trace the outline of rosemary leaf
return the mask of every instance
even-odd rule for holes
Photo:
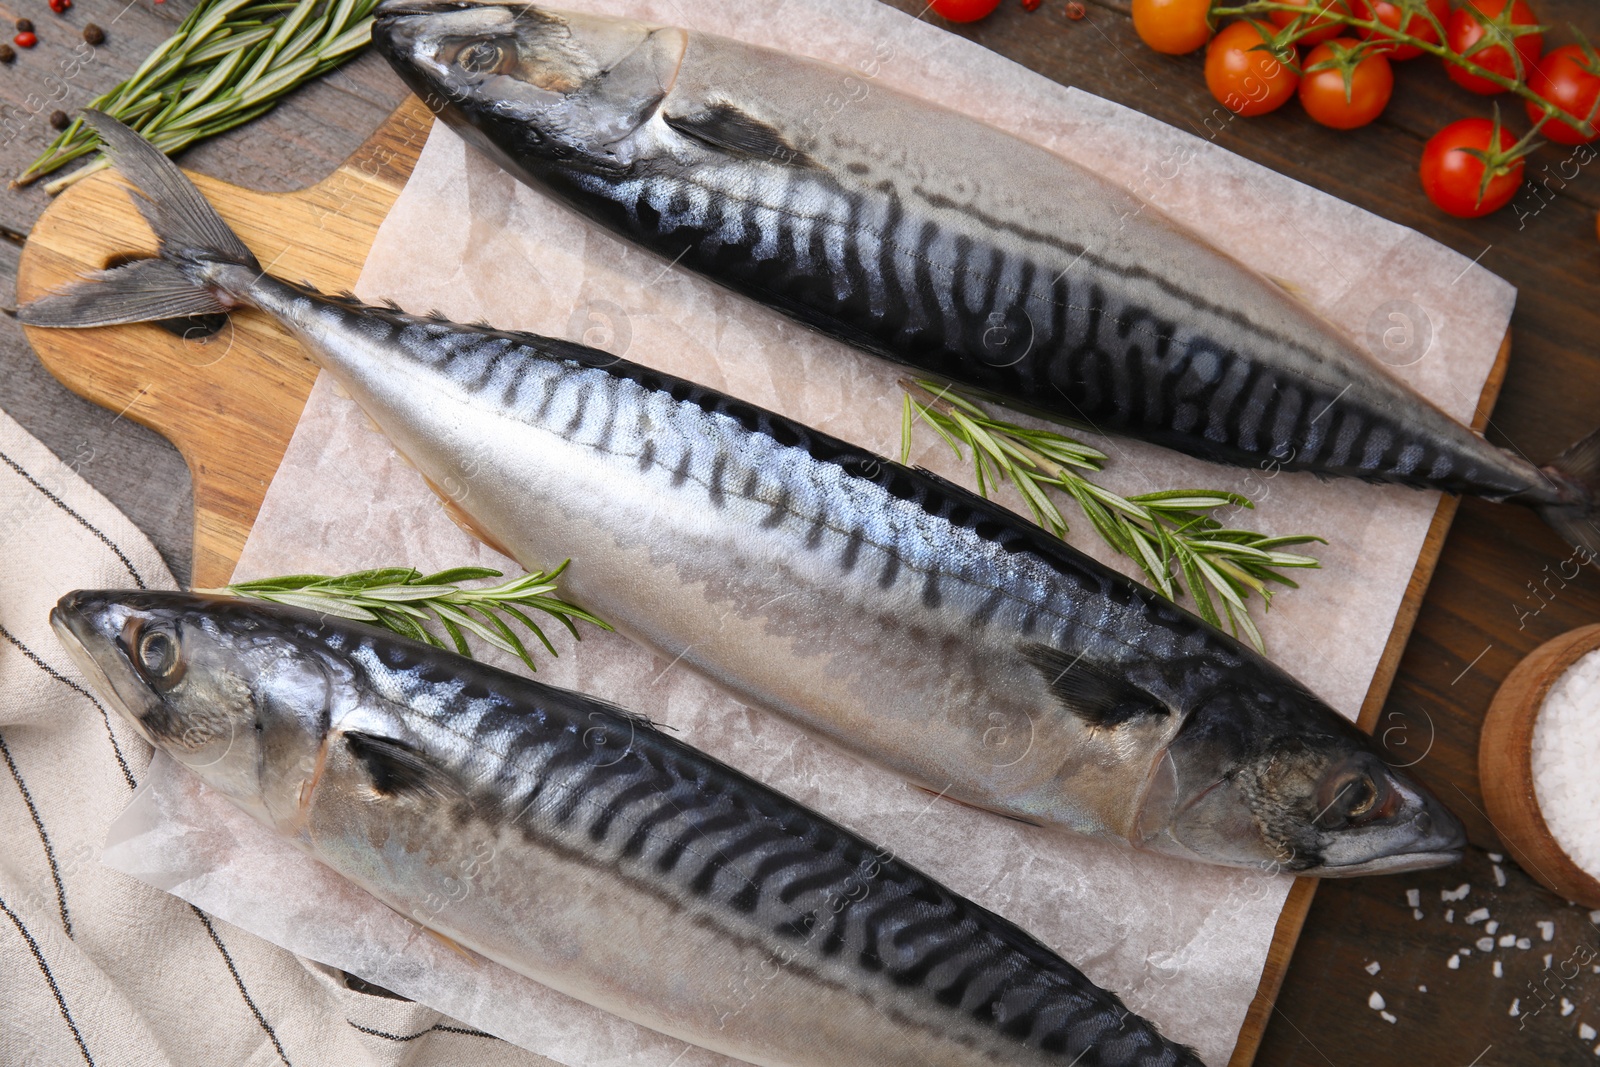
[[[939,435],[959,457],[971,460],[980,495],[1008,482],[1018,491],[1037,524],[1059,537],[1068,533],[1068,524],[1050,490],[1069,496],[1100,538],[1139,567],[1154,588],[1171,600],[1187,593],[1201,617],[1214,626],[1225,626],[1261,649],[1261,636],[1250,613],[1250,598],[1259,596],[1263,610],[1269,609],[1274,586],[1299,587],[1280,570],[1319,567],[1316,558],[1282,549],[1326,541],[1313,535],[1265,536],[1257,532],[1226,527],[1212,514],[1223,509],[1253,509],[1253,503],[1241,494],[1223,490],[1174,489],[1123,497],[1085,476],[1103,470],[1107,454],[1063,434],[1013,424],[992,416],[975,398],[945,384],[902,381],[906,396],[902,411],[902,457],[910,457],[913,424],[919,421]]]
[[[507,618],[529,630],[552,657],[558,652],[530,613],[541,613],[556,619],[576,639],[582,638],[575,624],[579,620],[609,631],[612,627],[594,615],[553,595],[559,589],[555,580],[567,566],[566,562],[550,571],[525,574],[495,585],[466,587],[461,582],[504,577],[500,571],[481,567],[457,567],[427,575],[406,567],[375,568],[341,575],[298,574],[241,582],[217,589],[197,591],[251,598],[304,608],[324,614],[377,625],[408,638],[471,655],[467,632],[518,658],[532,670],[537,670],[535,661]],[[434,631],[434,626],[444,630],[444,639]]]
[[[168,155],[194,142],[241,125],[270,110],[285,93],[350,59],[368,44],[376,0],[298,0],[292,3],[261,3],[250,0],[201,0],[174,33],[143,61],[132,76],[88,104],[132,126]],[[16,177],[15,185],[27,185],[99,149],[97,135],[81,121],[75,121],[46,147],[45,151]],[[98,157],[45,187],[51,194],[106,166],[104,157]]]

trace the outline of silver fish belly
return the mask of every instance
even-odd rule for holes
[[[1209,460],[1407,484],[1533,505],[1575,543],[1600,545],[1594,521],[1600,444],[1543,469],[1491,444],[1380,367],[1356,342],[1277,285],[1204,241],[1128,191],[1079,165],[968,117],[863,80],[841,67],[704,33],[554,11],[512,0],[465,5],[448,0],[385,0],[373,36],[399,72],[449,124],[517,176],[633,241],[851,344],[1039,412],[1147,440]]]
[[[530,681],[436,649],[306,611],[177,593],[80,592],[64,598],[51,617],[64,643],[141,733],[278,832],[419,924],[564,993],[685,1041],[769,1067],[876,1065],[1082,1064],[1109,1067],[1194,1067],[1200,1062],[1021,929],[956,894],[858,836],[610,705]]]

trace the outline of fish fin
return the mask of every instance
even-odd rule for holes
[[[84,111],[114,167],[134,186],[129,197],[154,231],[160,246],[159,258],[138,259],[49,294],[18,309],[17,318],[25,324],[59,328],[80,328],[179,318],[227,311],[245,299],[242,294],[222,290],[208,275],[208,267],[224,262],[260,270],[256,258],[177,166],[139,133],[110,117],[94,110]]]
[[[508,558],[516,558],[506,547],[484,529],[461,505],[451,494],[445,491],[424,474],[424,480],[439,498],[443,508],[453,523],[459,528],[494,551]],[[408,465],[415,466],[407,460]]]
[[[1094,727],[1114,727],[1142,717],[1169,715],[1169,709],[1145,691],[1111,670],[1081,654],[1077,655],[1034,642],[1022,648],[1023,655],[1041,672],[1052,692],[1066,708]]]
[[[461,956],[474,966],[478,966],[481,962],[480,958],[451,938],[427,926],[421,926],[423,933]]]
[[[1296,300],[1308,306],[1313,306],[1308,293],[1300,286],[1287,280],[1271,275],[1266,275],[1267,279],[1287,294]]]
[[[682,116],[664,115],[664,120],[670,128],[716,149],[736,155],[768,159],[775,162],[802,167],[815,166],[811,159],[787,140],[776,128],[727,103],[714,103],[694,113]]]
[[[1544,472],[1556,483],[1556,500],[1538,507],[1542,517],[1571,545],[1592,555],[1600,555],[1600,429],[1568,447]]]
[[[418,795],[439,798],[459,797],[461,792],[454,780],[426,755],[401,740],[359,731],[346,731],[342,735],[348,749],[366,768],[375,792],[384,796]]]
[[[229,309],[209,290],[197,287],[177,264],[161,258],[146,258],[94,274],[33,301],[18,310],[18,319],[29,325],[58,328],[86,328],[187,317],[191,315],[224,313]]]
[[[961,806],[990,815],[998,816],[1027,826],[1040,827],[1043,823],[1020,816],[1014,813],[999,810],[972,803],[952,797],[943,792],[936,792],[923,786],[913,786],[917,789],[937,799],[942,799]]]

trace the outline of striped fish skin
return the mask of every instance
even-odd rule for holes
[[[62,598],[51,619],[64,644],[140,733],[267,825],[410,919],[560,991],[667,1034],[757,1064],[787,1067],[878,1065],[1080,1064],[1107,1067],[1179,1067],[1200,1062],[1021,929],[955,893],[853,833],[611,705],[522,678],[428,646],[302,610],[180,593],[80,591]]]
[[[970,118],[889,90],[853,71],[703,33],[551,11],[515,1],[385,0],[373,36],[396,69],[442,118],[518,177],[635,242],[849,343],[1024,407],[1224,463],[1346,476],[1524,502],[1561,527],[1593,516],[1589,468],[1544,469],[1490,444],[1378,366],[1357,343],[1278,286],[1216,249],[1131,193],[1078,165]]]
[[[479,535],[528,566],[570,557],[565,590],[627,634],[810,731],[937,794],[1024,821],[1103,836],[1191,860],[1328,876],[1386,872],[1453,863],[1465,842],[1462,826],[1425,788],[1383,763],[1369,739],[1280,669],[1239,642],[993,503],[927,473],[895,464],[775,414],[579,344],[427,318],[322,295],[267,275],[177,169],[130,129],[95,121],[162,238],[163,258],[142,261],[19,308],[22,321],[59,326],[161,316],[175,279],[224,307],[256,306],[290,329]]]

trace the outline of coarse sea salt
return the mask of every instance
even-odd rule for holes
[[[1392,1024],[1397,1022],[1397,1016],[1387,1011],[1380,1011],[1380,1017],[1386,1021]]]
[[[1471,912],[1466,916],[1465,921],[1470,925],[1483,921],[1489,918],[1490,913],[1487,908],[1478,908]]]
[[[1493,962],[1492,973],[1495,978],[1503,978],[1503,971],[1502,962],[1498,960]]]
[[[1447,902],[1451,902],[1463,900],[1470,892],[1470,884],[1464,883],[1454,890],[1441,890],[1440,896],[1442,901]]]
[[[1448,969],[1457,970],[1460,966],[1460,955],[1453,955],[1448,958],[1447,965]]]
[[[1494,920],[1490,920],[1485,927],[1485,933],[1492,935],[1496,934],[1500,925],[1498,921]]]
[[[1413,888],[1406,891],[1408,905],[1413,908],[1419,907],[1421,900],[1421,893],[1419,889]]]
[[[1540,932],[1542,940],[1548,942],[1554,939],[1554,921],[1538,921],[1536,924]]]
[[[1381,964],[1376,961],[1372,961],[1364,968],[1369,975],[1376,975],[1381,969]]]
[[[1587,1023],[1582,1023],[1579,1027],[1578,1034],[1581,1040],[1587,1041],[1595,1039],[1597,1035],[1596,1029]]]
[[[1386,1007],[1386,1001],[1379,992],[1373,991],[1369,997],[1368,1004],[1371,1009],[1380,1011]]]
[[[1551,833],[1575,864],[1594,877],[1600,876],[1600,782],[1594,769],[1600,758],[1600,653],[1600,649],[1579,659],[1552,685],[1534,724],[1531,761],[1535,790],[1540,810]]]

